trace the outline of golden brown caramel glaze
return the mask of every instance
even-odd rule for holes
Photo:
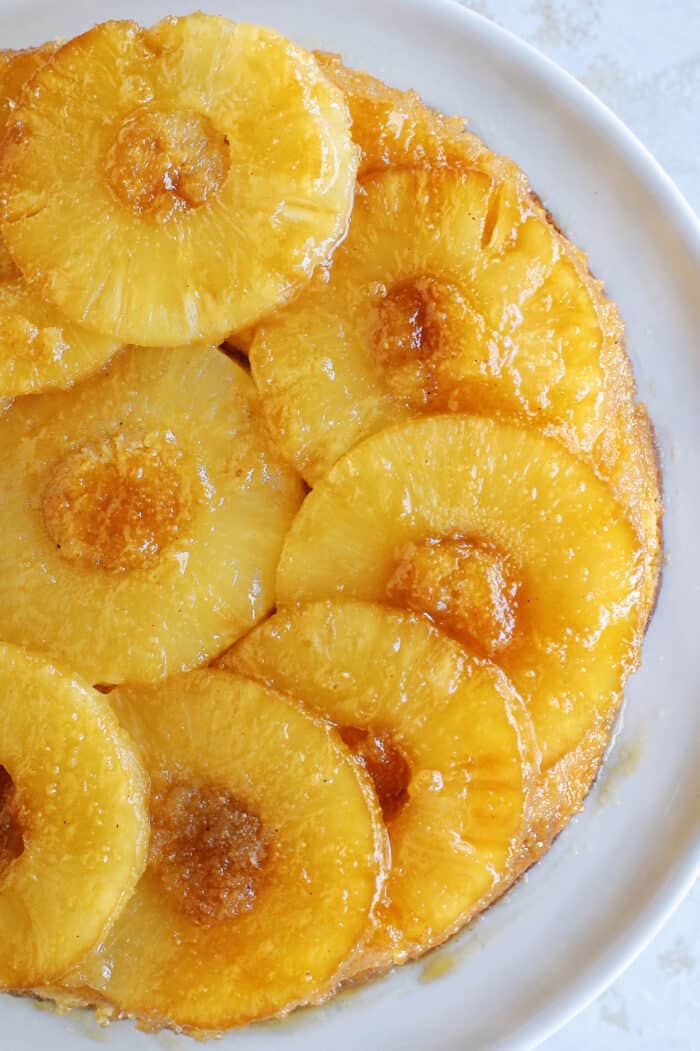
[[[560,248],[575,270],[579,280],[596,306],[602,335],[600,357],[604,372],[603,399],[607,414],[615,423],[604,428],[591,450],[591,461],[598,474],[611,485],[616,496],[625,509],[645,547],[645,571],[642,617],[644,625],[648,624],[655,607],[661,581],[663,546],[663,482],[655,431],[645,405],[637,400],[638,394],[635,377],[625,344],[625,326],[616,304],[606,297],[604,284],[592,273],[586,254],[569,239],[536,193],[530,190],[529,197],[535,212],[555,229]],[[556,435],[578,453],[578,443],[565,431]]]
[[[612,619],[626,603],[642,606],[644,620],[651,612],[659,580],[661,503],[659,470],[653,432],[644,407],[636,404],[634,380],[624,349],[620,316],[590,272],[584,255],[568,242],[527,186],[525,176],[508,160],[496,156],[465,130],[463,121],[432,112],[414,92],[399,92],[365,74],[344,68],[337,56],[318,54],[318,63],[346,95],[353,120],[353,136],[361,150],[360,174],[371,178],[385,168],[468,172],[493,179],[476,246],[500,256],[477,296],[481,274],[423,265],[425,245],[418,249],[419,264],[373,279],[359,267],[361,295],[367,294],[362,324],[348,318],[347,331],[361,328],[368,374],[379,373],[383,403],[372,424],[377,432],[401,415],[455,411],[519,420],[530,431],[543,430],[590,464],[599,478],[609,483],[645,546],[645,580],[641,600],[620,601]],[[386,634],[386,671],[381,683],[374,665],[357,660],[357,641],[363,638],[368,624],[358,615],[353,632],[311,635],[306,650],[319,645],[307,670],[308,652],[295,655],[261,677],[335,721],[340,736],[372,780],[391,837],[395,863],[391,881],[412,877],[411,865],[424,862],[435,885],[419,886],[415,898],[438,909],[444,903],[450,850],[462,857],[503,831],[510,796],[524,796],[524,820],[509,837],[510,856],[501,866],[489,858],[487,867],[496,876],[489,890],[449,925],[421,925],[404,905],[392,881],[382,907],[381,926],[365,952],[351,957],[344,976],[365,978],[438,942],[488,905],[544,853],[582,803],[599,769],[609,737],[611,710],[604,711],[576,744],[538,774],[533,742],[507,758],[508,772],[521,767],[522,785],[505,780],[499,790],[494,755],[506,754],[506,732],[499,730],[468,788],[445,776],[432,754],[422,767],[396,734],[352,713],[336,717],[333,706],[342,704],[346,683],[339,683],[330,648],[348,642],[348,679],[366,677],[365,691],[349,691],[351,705],[362,695],[372,702],[412,653],[411,646],[396,647],[396,632]],[[374,599],[425,615],[446,633],[483,656],[501,660],[526,694],[529,675],[536,679],[545,660],[566,665],[558,693],[551,692],[552,726],[565,723],[573,705],[570,683],[586,671],[591,653],[601,667],[611,658],[597,648],[608,613],[591,625],[583,656],[569,655],[584,603],[566,608],[543,572],[533,578],[531,552],[539,553],[538,540],[520,550],[520,534],[539,515],[543,524],[555,515],[559,493],[538,511],[536,484],[522,501],[524,525],[519,529],[516,515],[491,547],[489,528],[493,516],[484,511],[483,544],[477,527],[467,537],[453,531],[468,527],[450,520],[451,508],[462,500],[463,481],[455,474],[451,489],[422,504],[411,496],[408,480],[384,524],[370,521],[366,531],[369,547],[379,532],[394,543],[381,573],[370,566],[371,576],[382,581]],[[177,1016],[190,993],[193,975],[201,975],[226,944],[217,924],[257,921],[257,902],[275,881],[265,879],[271,821],[257,818],[277,790],[273,780],[252,813],[241,800],[247,794],[187,781],[168,786],[153,796],[150,878],[172,905],[176,923],[164,925],[168,939],[181,921],[214,940],[193,960],[167,1014],[144,1019],[145,1008],[135,1008],[144,1025],[155,1028]],[[166,459],[141,473],[129,466],[75,464],[61,476],[62,463],[44,490],[43,514],[50,535],[63,533],[62,556],[83,565],[117,571],[156,566],[162,550],[177,536],[179,518],[188,514],[189,498],[181,500],[179,467]],[[108,181],[118,200],[137,216],[164,223],[213,199],[227,180],[231,162],[229,141],[195,111],[146,110],[126,117],[109,149],[103,149]],[[527,634],[537,622],[529,605],[541,577],[545,597],[541,603],[560,614],[567,636],[552,643],[541,630],[533,640]],[[142,930],[152,931],[136,911],[125,927],[123,961],[118,952],[98,960],[97,975],[103,980],[117,960],[125,972],[133,970],[130,954]],[[522,193],[523,242],[505,235],[508,194],[496,182],[505,174]],[[414,714],[416,748],[430,745],[436,722],[427,708],[441,693],[433,687]],[[476,725],[475,749],[485,742],[483,723],[494,715],[485,708],[457,733],[444,732],[441,747],[464,745]],[[486,816],[482,832],[463,823],[456,802],[479,793],[496,793],[478,811]],[[334,420],[320,393],[299,383],[293,400],[316,406],[325,414],[321,445],[328,441]],[[0,875],[3,867],[3,841],[12,835],[12,783],[3,799],[3,770],[0,766]],[[52,354],[49,331],[9,329],[8,340],[35,346],[37,353]],[[239,669],[256,676],[255,660],[266,650],[254,640],[268,631],[265,625],[235,648],[250,655],[250,666]],[[362,418],[364,390],[350,388],[338,368],[337,386],[348,392],[352,420]],[[418,519],[426,506],[436,516],[427,533],[400,531],[410,518]],[[377,491],[392,500],[392,460],[385,454]],[[551,245],[538,255],[535,242],[528,248],[528,231],[551,229]],[[343,449],[336,441],[332,457],[310,478],[315,484],[339,455],[366,434],[355,434]],[[0,244],[0,278],[18,276],[12,260]],[[260,969],[254,992],[274,979],[276,968],[267,961]],[[244,353],[254,340],[254,328],[246,328],[231,343]],[[323,374],[336,380],[335,363],[321,339]],[[163,963],[155,961],[150,980],[139,980],[139,991],[157,987]],[[144,44],[160,59],[169,49],[144,33]],[[279,924],[262,925],[249,942],[258,946]],[[569,402],[556,392],[568,370],[572,376]],[[424,682],[420,679],[399,698],[401,704],[415,699]],[[593,684],[581,694],[592,702],[609,687]],[[430,442],[413,450],[415,464],[431,455]],[[287,680],[304,685],[305,671],[312,688],[305,699],[302,689],[289,689]],[[513,732],[518,699],[513,696],[506,730]],[[100,999],[87,986],[74,989],[79,999]],[[512,389],[504,398],[502,380],[507,379],[515,355]],[[400,223],[394,223],[405,239],[397,254],[415,242]],[[412,821],[428,831],[418,850]],[[207,748],[194,749],[187,719],[188,753],[210,755]],[[518,252],[533,264],[519,276]],[[596,405],[596,413],[577,412],[587,398]],[[268,644],[279,645],[285,630],[269,633]],[[440,481],[451,473],[449,464],[434,472]],[[501,471],[504,490],[512,485],[511,474]],[[316,548],[307,562],[310,576],[314,573]],[[226,993],[238,987],[237,977],[226,982]],[[289,879],[286,891],[289,896],[300,881]],[[447,239],[453,227],[446,222],[440,235]],[[413,923],[413,942],[401,929]],[[343,515],[328,516],[329,531]],[[434,670],[440,662],[425,660],[424,668]],[[284,626],[285,609],[272,620]],[[513,474],[524,479],[531,464]],[[320,315],[327,336],[329,314]],[[436,836],[450,834],[436,850]],[[637,652],[628,660],[627,672],[637,660]],[[584,358],[588,367],[572,375]],[[288,616],[304,616],[302,605]],[[386,234],[375,239],[383,251]],[[470,206],[462,203],[461,214],[471,214]],[[365,556],[358,540],[357,562]],[[352,483],[361,488],[364,471]],[[520,339],[523,360],[516,360]],[[352,554],[351,540],[342,549]],[[371,490],[365,506],[373,507]],[[608,592],[602,586],[589,594]]]
[[[97,335],[81,326],[68,322],[60,312],[42,299],[41,295],[20,274],[0,238],[0,394],[11,396],[67,387],[89,373],[97,370],[119,348],[116,341]]]
[[[476,136],[466,131],[464,118],[444,116],[429,108],[413,90],[402,91],[387,85],[366,73],[344,66],[339,55],[316,51],[315,56],[327,76],[343,91],[351,114],[353,138],[361,152],[359,176],[393,165],[402,166],[424,164],[454,166],[482,162],[487,165],[507,165],[513,167],[512,163],[491,153]]]
[[[541,778],[532,796],[529,832],[523,844],[523,856],[526,868],[544,854],[572,817],[583,809],[584,801],[596,778],[610,740],[610,720],[602,720],[600,725],[591,730],[582,740],[579,745],[565,756]]]
[[[22,90],[37,70],[46,64],[61,46],[59,41],[53,41],[36,48],[0,51],[0,135],[2,134],[15,109]]]
[[[286,1012],[303,1003],[317,1002],[336,989],[340,970],[371,934],[388,864],[388,839],[370,778],[327,722],[312,716],[291,701],[247,678],[212,669],[171,677],[153,687],[118,687],[109,702],[139,749],[155,789],[151,859],[144,876],[104,940],[61,983],[71,994],[109,1001],[122,1016],[134,1017],[144,1027],[185,1029],[198,1036]]]
[[[341,726],[338,731],[345,744],[350,748],[367,771],[372,779],[382,811],[384,819],[387,823],[397,816],[409,799],[408,789],[411,781],[411,767],[405,756],[394,741],[390,732],[386,731],[360,728],[352,726]]]
[[[371,326],[371,341],[376,361],[395,394],[417,408],[434,405],[440,393],[440,367],[457,354],[465,333],[476,321],[466,298],[455,283],[428,274],[398,283],[386,291],[376,303],[374,322]]]
[[[409,360],[423,360],[431,357],[440,346],[440,323],[436,316],[435,301],[428,279],[418,279],[412,282],[404,282],[388,291],[378,304],[376,322],[372,335],[376,355],[383,368],[390,369]]]
[[[424,617],[375,603],[345,601],[313,603],[280,610],[234,646],[218,662],[301,699],[308,709],[332,721],[373,778],[388,821],[392,863],[378,929],[365,950],[345,968],[344,977],[402,961],[442,942],[504,888],[502,880],[525,833],[529,798],[537,768],[537,751],[532,724],[522,703],[499,670],[447,637]]]
[[[25,649],[4,644],[0,645],[0,694],[2,701],[0,733],[0,990],[28,989],[56,981],[94,947],[132,893],[145,868],[148,851],[148,780],[131,743],[106,701],[73,673],[66,674]]]
[[[27,317],[17,313],[11,313],[0,317],[0,345],[5,352],[18,354],[25,353],[32,358],[38,368],[49,364],[65,352],[66,344],[61,327],[41,327]],[[3,266],[0,259],[0,272]]]
[[[1,238],[0,239],[0,282],[4,283],[16,280],[21,275],[10,254]]]
[[[6,867],[23,853],[24,845],[20,817],[17,804],[15,787],[11,777],[4,766],[0,765],[0,880]]]
[[[261,419],[251,377],[216,349],[195,346],[183,348],[131,348],[116,357],[109,368],[68,391],[17,400],[0,418],[4,501],[3,512],[14,528],[7,529],[0,575],[0,623],[0,635],[28,648],[49,651],[91,683],[148,682],[209,661],[274,606],[274,575],[283,536],[304,495],[301,483],[272,447]]]
[[[368,174],[360,181],[349,235],[336,252],[328,279],[314,283],[288,308],[258,327],[250,351],[251,369],[262,395],[264,413],[278,442],[311,484],[317,484],[340,457],[365,437],[415,413],[460,412],[509,418],[555,436],[578,457],[587,459],[624,505],[646,547],[645,618],[651,609],[658,579],[661,507],[651,432],[644,409],[635,402],[634,377],[624,349],[622,319],[588,270],[586,258],[560,234],[536,198],[515,178],[500,178],[477,167],[394,167]]]
[[[4,241],[0,236],[0,395],[14,396],[57,387],[66,387],[83,375],[95,370],[117,349],[117,342],[97,335],[67,322],[61,313],[44,301],[41,295],[25,282]],[[35,49],[0,52],[0,140],[32,76],[51,59],[60,45],[51,43]]]
[[[190,509],[189,487],[183,483],[181,467],[174,452],[163,445],[163,451],[147,444],[130,444],[117,439],[108,439],[102,445],[86,446],[70,453],[52,469],[42,492],[42,512],[46,529],[63,557],[74,564],[117,572],[151,568],[156,565],[163,550],[171,544],[188,520]]]
[[[255,327],[239,331],[229,336],[225,342],[222,349],[226,352],[232,350],[246,357],[253,339]]]
[[[406,545],[387,584],[387,599],[400,607],[426,613],[450,635],[466,643],[480,655],[492,658],[510,644],[516,623],[518,584],[506,558],[494,550],[460,537],[447,537],[442,539],[430,538]]]
[[[149,862],[168,894],[181,910],[198,925],[210,925],[232,919],[253,907],[268,854],[268,841],[260,819],[227,789],[196,785],[174,784],[153,795],[151,814],[152,835]]]
[[[628,400],[621,392],[618,425],[605,434],[596,450],[596,466],[601,477],[610,482],[616,496],[627,512],[645,548],[645,566],[642,609],[643,627],[647,626],[655,607],[661,582],[663,551],[663,482],[655,432],[645,405]]]
[[[529,705],[540,744],[543,771],[547,772],[618,706],[625,681],[639,661],[644,548],[610,490],[585,463],[573,456],[559,443],[528,428],[481,417],[447,414],[404,421],[358,444],[309,495],[287,535],[277,574],[277,608],[339,595],[386,603],[388,586],[408,545],[464,536],[488,550],[505,553],[513,569],[508,575],[521,585],[512,641],[497,654],[498,663]],[[441,577],[449,580],[454,609],[460,608],[459,587],[474,588],[471,573],[456,573],[454,545],[433,553],[428,542],[421,580],[403,588],[414,603],[427,597],[431,616],[440,598]],[[451,632],[449,618],[441,626]]]
[[[197,12],[181,18],[167,18],[147,31],[128,21],[107,21],[68,42],[34,75],[33,90],[23,93],[12,115],[0,159],[3,199],[2,234],[23,275],[71,321],[130,345],[161,347],[220,342],[231,333],[247,328],[288,300],[329,257],[346,232],[354,191],[358,152],[351,139],[349,110],[339,89],[322,73],[312,55],[272,30]]]
[[[138,215],[148,215],[164,223],[176,213],[199,207],[215,195],[227,178],[230,167],[229,142],[206,115],[188,110],[148,109],[126,119],[119,129],[105,160],[107,181],[120,201]]]

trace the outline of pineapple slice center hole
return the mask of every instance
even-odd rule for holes
[[[122,123],[106,155],[105,166],[107,182],[122,204],[138,215],[146,215],[165,223],[175,215],[200,207],[215,196],[227,179],[231,161],[228,137],[218,130],[207,115],[188,109],[146,109],[132,115]]]
[[[163,447],[139,442],[132,444],[117,438],[76,449],[52,468],[42,492],[42,513],[47,532],[64,559],[76,565],[116,572],[153,568],[159,561],[163,551],[175,541],[189,521],[192,499],[173,440],[158,443]]]
[[[453,282],[429,274],[396,283],[382,292],[374,304],[370,333],[374,357],[395,393],[420,407],[440,393],[440,368],[458,355],[465,340],[465,334],[476,321],[466,297]]]
[[[260,819],[227,789],[182,783],[168,784],[164,791],[154,794],[151,809],[151,839],[149,865],[159,878],[171,901],[198,926],[210,926],[232,919],[254,907],[270,852],[268,837]]]
[[[17,806],[14,782],[5,767],[0,764],[0,878],[8,866],[24,852],[24,843],[21,825]]]
[[[397,816],[409,799],[408,789],[411,781],[411,767],[389,732],[372,730],[350,726],[342,726],[337,729],[342,739],[360,761],[372,779],[383,814],[384,820],[388,822]]]
[[[516,626],[519,585],[508,558],[496,550],[461,537],[427,538],[417,543],[408,544],[401,552],[387,584],[386,595],[392,604],[427,614],[447,633],[467,644],[482,656],[492,658],[511,643]]]

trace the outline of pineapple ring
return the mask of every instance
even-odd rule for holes
[[[357,965],[363,971],[402,961],[441,943],[508,887],[506,876],[526,832],[529,793],[536,764],[536,745],[529,715],[502,672],[490,663],[476,659],[419,617],[360,602],[323,602],[273,615],[220,659],[220,665],[253,677],[304,702],[307,707],[341,727],[341,735],[361,756],[369,738],[374,748],[365,761],[374,780],[389,828],[392,864],[378,918],[381,926]],[[386,748],[387,737],[406,764],[406,777]]]
[[[93,948],[132,893],[146,865],[148,846],[147,781],[130,743],[104,698],[88,687],[20,649],[2,644],[0,648],[0,676],[3,700],[0,712],[0,862],[0,988],[22,989],[57,978]]]
[[[53,653],[94,683],[152,680],[205,663],[252,626],[274,605],[274,572],[284,536],[304,494],[301,482],[271,451],[259,418],[255,391],[250,376],[218,350],[203,348],[129,349],[118,355],[107,370],[69,391],[18,401],[0,418],[0,477],[3,543],[0,559],[0,638]]]
[[[336,54],[316,53],[323,71],[343,90],[352,116],[353,136],[361,151],[359,177],[388,167],[441,166],[463,169],[465,165],[517,184],[529,207],[546,222],[552,221],[530,189],[526,175],[508,158],[494,154],[474,135],[465,130],[462,118],[447,118],[426,106],[415,92],[401,92],[366,74],[344,66]],[[607,393],[611,414],[617,417],[616,427],[606,427],[594,451],[593,461],[602,477],[610,481],[646,544],[645,609],[652,614],[660,579],[662,505],[659,467],[654,432],[644,407],[634,405],[634,385],[626,356],[621,351],[622,326],[613,305],[602,299],[600,286],[591,278],[585,256],[562,236],[558,243],[597,303],[608,334],[610,375],[617,378]]]
[[[324,72],[343,92],[350,110],[353,138],[360,149],[359,177],[389,166],[405,167],[422,164],[447,165],[482,164],[491,168],[500,166],[515,170],[513,163],[490,152],[476,136],[466,131],[464,119],[446,117],[430,109],[414,91],[400,91],[367,74],[345,66],[338,54],[315,52],[316,59]]]
[[[460,553],[466,545],[497,552],[508,561],[510,578],[517,586],[513,639],[497,653],[497,660],[530,708],[542,754],[542,769],[546,773],[596,726],[609,724],[629,672],[638,664],[641,638],[642,547],[606,484],[555,440],[507,423],[455,414],[407,421],[370,437],[341,459],[306,500],[285,541],[277,576],[277,606],[339,596],[375,601],[399,601],[413,609],[421,608],[439,616],[442,629],[460,635],[466,613],[462,605],[469,594],[484,595],[485,588],[460,588]],[[415,589],[397,593],[395,573],[419,552]]]
[[[492,415],[503,413],[532,420],[590,459],[627,508],[647,546],[647,607],[651,608],[658,578],[660,501],[653,438],[643,410],[634,408],[631,369],[622,349],[620,318],[575,253],[513,180],[495,180],[483,171],[439,168],[431,170],[387,170],[364,179],[358,193],[349,235],[335,254],[329,280],[315,280],[293,303],[257,328],[249,354],[267,420],[281,448],[312,485],[323,477],[340,455],[364,437],[403,417],[446,411],[470,411]]]
[[[0,397],[11,397],[54,388],[64,388],[103,365],[117,349],[118,343],[112,338],[99,335],[66,320],[56,308],[43,300],[39,293],[23,279],[4,243],[0,237]],[[4,131],[17,105],[17,100],[26,81],[52,57],[58,45],[52,43],[32,50],[13,52],[0,52],[0,135]]]
[[[110,698],[115,711],[140,748],[153,783],[154,846],[147,871],[106,941],[62,984],[77,991],[87,988],[148,1024],[212,1031],[277,1014],[331,993],[344,964],[371,931],[371,918],[387,865],[385,831],[370,782],[328,726],[257,683],[224,671],[208,670],[170,679],[160,687],[120,687]]]
[[[125,342],[161,346],[219,339],[252,323],[285,301],[329,255],[345,232],[353,198],[357,160],[344,96],[320,71],[313,57],[271,30],[234,23],[222,17],[199,14],[165,20],[147,31],[130,22],[108,22],[66,44],[35,77],[36,91],[24,97],[15,109],[0,167],[4,193],[3,234],[20,268],[69,318]]]

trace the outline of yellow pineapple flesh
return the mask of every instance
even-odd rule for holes
[[[527,834],[513,860],[513,876],[518,876],[544,854],[571,818],[582,810],[587,795],[598,773],[611,739],[612,725],[615,712],[611,711],[608,719],[602,719],[583,736],[579,744],[553,765],[542,777],[530,799],[530,809]]]
[[[627,677],[635,669],[659,582],[662,504],[653,428],[637,398],[619,313],[513,163],[418,97],[344,66],[337,55],[310,54],[271,31],[197,13],[144,30],[131,22],[108,22],[66,44],[0,54],[0,640],[0,919],[0,988],[38,996],[64,1009],[90,1004],[104,1021],[131,1015],[146,1029],[169,1027],[200,1036],[323,1001],[340,987],[418,955],[446,939],[499,896],[541,855],[581,805],[602,761]]]
[[[24,989],[59,978],[99,941],[130,897],[146,865],[149,834],[147,805],[148,781],[132,746],[103,697],[79,680],[17,647],[1,644],[0,649],[0,877],[0,989]]]
[[[0,51],[0,136],[4,134],[17,106],[22,91],[26,83],[30,81],[34,74],[52,58],[60,46],[60,42],[52,41],[37,47],[18,50],[9,49]]]
[[[114,338],[97,334],[67,320],[56,307],[44,300],[39,292],[25,281],[0,237],[0,397],[11,397],[46,389],[67,387],[77,379],[97,369],[111,357],[118,345]],[[24,85],[54,55],[58,45],[48,44],[39,48],[23,51],[0,52],[0,138],[3,134],[16,108]]]
[[[369,778],[354,761],[330,727],[263,686],[228,672],[208,670],[170,679],[162,686],[119,688],[110,698],[118,717],[135,740],[151,778],[152,846],[147,870],[108,938],[61,984],[89,1001],[87,990],[149,1026],[171,1026],[208,1032],[279,1014],[303,1003],[319,1000],[332,991],[341,969],[367,938],[387,863],[385,832]]]
[[[219,661],[219,665],[243,673],[300,700],[312,711],[332,721],[372,775],[389,830],[392,864],[379,917],[380,927],[355,967],[362,972],[405,960],[441,942],[507,888],[506,876],[525,836],[529,794],[535,772],[536,750],[532,724],[520,699],[501,672],[491,663],[475,658],[420,617],[368,603],[331,600],[277,613],[243,639]]]
[[[0,159],[3,214],[2,234],[22,272],[71,319],[124,342],[161,345],[218,340],[253,323],[287,299],[329,255],[345,232],[352,201],[357,160],[343,94],[320,71],[313,57],[271,30],[231,22],[219,16],[196,15],[167,19],[147,31],[130,22],[108,22],[69,42],[34,76],[34,91],[23,95],[14,111]]]
[[[6,279],[0,278],[0,396],[8,397],[67,387],[101,367],[118,350],[118,343],[111,337],[100,335],[67,320],[56,307],[42,299],[39,293],[18,274]]]
[[[482,602],[489,589],[475,587],[473,577],[480,564],[486,577],[492,561],[465,557],[465,548],[496,553],[507,570],[508,586],[493,593],[492,623],[513,621],[509,642],[498,649],[496,659],[529,706],[537,734],[545,774],[596,726],[606,725],[618,705],[627,676],[638,663],[642,622],[643,547],[607,485],[555,440],[508,423],[457,414],[406,421],[369,438],[343,457],[307,498],[286,539],[278,569],[277,607],[339,596],[394,604],[435,615],[442,629],[460,638],[473,621],[465,604],[475,595]],[[466,565],[466,586],[459,586]]]
[[[260,420],[256,393],[249,375],[217,349],[197,348],[128,349],[117,356],[106,371],[68,391],[20,399],[0,418],[0,487],[4,493],[0,517],[4,541],[0,558],[0,635],[9,641],[42,649],[66,662],[93,683],[152,680],[208,662],[266,614],[274,603],[275,570],[283,539],[304,494],[301,482],[271,449]]]
[[[562,237],[516,180],[496,178],[481,169],[390,169],[367,177],[360,183],[348,238],[335,253],[329,279],[316,279],[293,303],[256,329],[249,355],[269,425],[281,448],[312,485],[325,475],[337,458],[359,440],[398,419],[423,413],[465,411],[524,419],[554,434],[592,462],[625,504],[647,547],[647,604],[650,608],[658,579],[660,499],[652,435],[643,410],[634,406],[634,382],[622,345],[620,317],[587,270],[584,258]]]
[[[446,117],[434,111],[423,102],[415,91],[400,91],[365,73],[345,66],[338,54],[315,52],[316,58],[325,74],[341,89],[347,101],[352,121],[352,135],[361,152],[358,175],[362,176],[385,167],[430,164],[458,165],[480,163],[493,164],[497,159],[476,136],[466,131],[464,120],[458,117]]]

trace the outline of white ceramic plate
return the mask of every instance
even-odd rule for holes
[[[442,111],[463,114],[491,146],[516,158],[562,227],[589,253],[593,269],[622,308],[639,385],[657,427],[665,474],[667,563],[659,605],[647,639],[644,666],[631,683],[620,737],[584,814],[574,821],[546,858],[496,907],[434,959],[401,969],[387,979],[279,1025],[266,1025],[227,1037],[220,1046],[255,1051],[383,1050],[401,1047],[403,1051],[514,1051],[534,1047],[601,991],[637,954],[688,890],[700,866],[700,680],[697,634],[700,620],[700,519],[698,514],[700,467],[700,224],[666,176],[630,133],[580,85],[524,44],[484,20],[445,0],[207,0],[206,9],[278,28],[304,44],[342,52],[347,60],[399,86],[413,87]],[[167,0],[0,0],[1,46],[23,46],[74,33],[108,17],[134,17],[147,24],[168,13],[185,13],[193,4]],[[93,1021],[77,1015],[59,1019],[27,1002],[0,998],[0,1045],[8,1051],[92,1049],[96,1037],[111,1051],[190,1047],[181,1037],[144,1035],[121,1023],[102,1034]]]

